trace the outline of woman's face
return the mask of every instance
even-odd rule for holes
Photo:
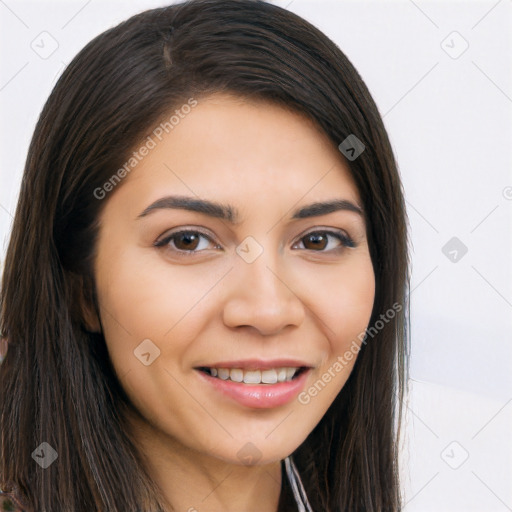
[[[369,321],[374,299],[375,283],[358,192],[338,149],[306,119],[272,104],[251,102],[219,93],[197,103],[159,138],[152,134],[147,154],[104,201],[95,265],[95,277],[103,331],[114,368],[138,415],[135,421],[163,451],[170,445],[238,464],[276,462],[293,452],[315,427],[345,383],[355,362],[359,340]],[[337,201],[337,207],[321,205]]]

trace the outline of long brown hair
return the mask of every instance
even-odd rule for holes
[[[103,335],[87,332],[82,319],[83,304],[96,305],[92,263],[94,259],[98,217],[105,202],[94,195],[125,162],[132,150],[167,113],[194,98],[221,91],[272,102],[308,115],[336,146],[353,134],[366,146],[358,158],[346,160],[359,191],[367,221],[367,236],[376,279],[376,292],[371,327],[394,305],[400,305],[374,336],[366,336],[350,377],[322,420],[293,455],[314,512],[395,512],[401,510],[398,471],[398,444],[407,373],[408,333],[408,284],[407,223],[402,189],[395,159],[379,112],[358,72],[338,47],[318,29],[291,12],[260,0],[194,0],[141,13],[95,37],[72,61],[58,81],[39,118],[29,150],[5,264],[0,300],[0,335],[8,340],[8,351],[0,367],[0,489],[17,495],[29,511],[109,511],[163,510],[161,498],[122,420],[126,397],[109,360]],[[45,470],[33,461],[33,451],[44,441],[58,451],[58,461]]]

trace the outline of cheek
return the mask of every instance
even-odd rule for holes
[[[195,265],[180,267],[158,262],[137,250],[127,250],[120,254],[102,254],[98,259],[97,284],[103,331],[111,360],[117,375],[134,406],[156,425],[166,418],[162,401],[173,404],[173,411],[188,411],[190,407],[190,396],[178,385],[171,385],[174,381],[172,377],[182,375],[187,354],[202,329],[201,319],[204,315],[204,306],[207,302],[206,295],[224,273],[207,273]],[[172,422],[175,428],[186,428],[177,426],[188,413],[182,412]],[[144,361],[145,353],[149,354],[147,367]],[[112,265],[115,260],[120,263]]]
[[[346,349],[346,345],[357,339],[359,335],[364,332],[368,325],[372,313],[375,294],[375,282],[372,265],[365,265],[352,274],[345,276],[344,282],[339,284],[339,288],[340,292],[337,301],[331,306],[330,311],[331,315],[338,319],[335,328],[336,335],[333,339],[338,352]]]
[[[352,340],[357,338],[360,333],[365,331],[371,316],[375,295],[375,281],[372,263],[369,255],[354,260],[335,271],[328,269],[321,271],[315,270],[315,275],[303,281],[305,285],[303,296],[308,298],[308,306],[319,320],[319,327],[323,330],[325,337],[329,342],[331,352],[345,351],[345,345],[350,344]],[[315,282],[315,286],[310,285]]]
[[[103,329],[112,359],[120,365],[127,366],[132,365],[133,351],[144,339],[154,340],[163,356],[167,351],[176,355],[185,350],[201,326],[200,321],[192,321],[202,310],[207,300],[207,293],[213,289],[225,273],[223,268],[207,271],[207,267],[193,265],[173,266],[146,256],[144,252],[136,249],[125,251],[118,255],[105,253],[98,258],[97,277],[97,288]],[[172,338],[172,343],[164,342]]]
[[[331,404],[345,384],[355,364],[361,343],[372,313],[375,295],[375,281],[372,263],[369,256],[355,260],[337,272],[330,272],[326,275],[316,272],[316,286],[310,288],[308,305],[317,319],[317,324],[324,334],[322,348],[322,362],[312,375],[304,392],[298,398],[299,404],[306,405],[310,413],[315,412],[312,417],[320,418]]]

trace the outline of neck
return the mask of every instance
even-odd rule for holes
[[[226,461],[187,447],[177,441],[173,438],[137,420],[136,424],[132,422],[132,433],[139,449],[147,461],[151,475],[161,490],[169,511],[184,512],[241,512],[277,512],[281,488],[281,461],[252,466]]]

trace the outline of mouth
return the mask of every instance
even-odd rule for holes
[[[291,403],[305,386],[314,367],[304,365],[304,363],[296,360],[286,360],[282,359],[272,361],[250,360],[215,363],[211,366],[199,366],[194,368],[209,393],[213,392],[212,399],[217,399],[233,401],[244,408],[257,409],[271,409]]]
[[[289,382],[297,378],[310,368],[303,365],[299,367],[284,367],[251,369],[241,368],[209,367],[199,367],[198,370],[214,378],[222,380],[251,385],[274,385],[280,383]]]

